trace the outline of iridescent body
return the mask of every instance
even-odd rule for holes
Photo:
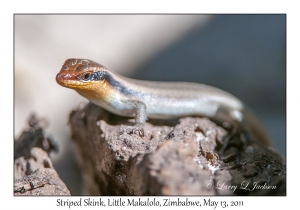
[[[203,84],[183,82],[166,82],[144,81],[127,78],[112,72],[103,66],[90,60],[84,59],[67,59],[62,67],[61,71],[56,75],[56,82],[62,86],[76,90],[81,95],[96,104],[117,115],[131,117],[135,116],[136,122],[136,127],[142,128],[147,118],[157,118],[162,119],[186,116],[204,116],[221,121],[225,121],[238,126],[242,129],[247,129],[253,127],[259,132],[258,136],[262,136],[263,142],[267,145],[271,144],[264,130],[257,125],[258,120],[246,111],[242,102],[232,95],[220,89]]]

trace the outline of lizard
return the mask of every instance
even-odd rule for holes
[[[243,102],[231,94],[218,88],[203,84],[188,82],[168,82],[150,81],[133,79],[122,76],[91,60],[75,58],[72,58],[65,61],[60,71],[56,76],[56,80],[59,85],[68,88],[73,89],[81,95],[93,103],[119,116],[131,117],[135,117],[135,125],[126,127],[126,132],[133,132],[143,130],[147,117],[155,119],[165,119],[176,118],[184,116],[201,116],[210,118],[214,120],[228,122],[241,131],[245,131],[259,140],[259,142],[266,146],[272,146],[271,140],[262,123],[251,113]]]

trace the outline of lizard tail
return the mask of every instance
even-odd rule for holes
[[[256,140],[265,146],[272,146],[272,141],[263,124],[259,119],[248,110],[244,110],[243,112],[245,125],[250,132],[251,132],[250,134],[254,140]]]

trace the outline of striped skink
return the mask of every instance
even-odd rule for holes
[[[57,74],[56,79],[57,83],[61,86],[73,89],[93,103],[117,115],[129,117],[135,117],[136,125],[128,127],[127,131],[133,131],[142,129],[148,117],[161,119],[172,118],[183,116],[204,116],[215,120],[227,122],[241,130],[248,132],[266,146],[272,145],[270,139],[267,133],[258,119],[248,111],[240,100],[229,93],[214,87],[202,84],[183,82],[167,82],[145,81],[127,78],[112,72],[103,66],[97,63],[87,59],[67,59],[63,65],[61,71]]]

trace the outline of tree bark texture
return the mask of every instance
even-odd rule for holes
[[[130,124],[126,118],[112,114],[97,106],[90,103],[85,107],[74,111],[70,114],[70,125],[83,180],[84,195],[193,195],[286,195],[286,181],[285,160],[273,148],[266,148],[248,137],[246,133],[233,132],[218,125],[207,118],[189,117],[172,120],[150,120],[146,123],[143,136],[137,132],[129,134],[123,131],[125,126]]]
[[[58,150],[56,143],[52,139],[45,137],[44,132],[47,123],[45,119],[37,119],[33,114],[28,121],[29,126],[14,143],[14,195],[56,195],[54,196],[63,195],[71,195],[67,187],[60,178],[53,166],[51,160],[48,155],[53,150]]]

